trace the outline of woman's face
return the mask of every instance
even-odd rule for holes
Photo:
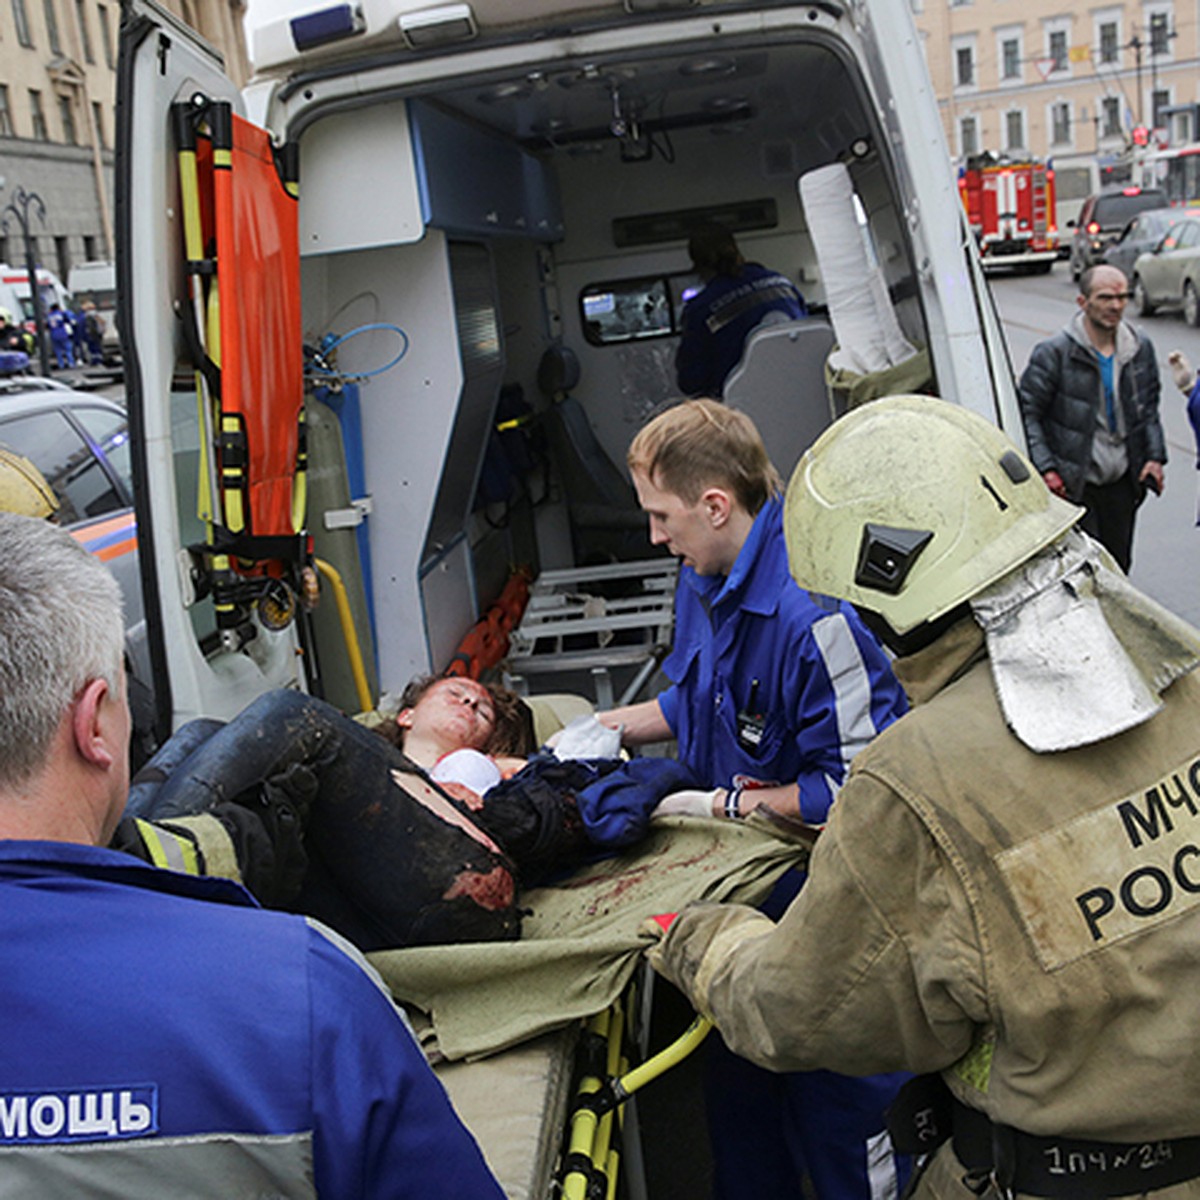
[[[414,707],[403,709],[397,717],[398,725],[424,740],[438,743],[443,753],[464,748],[483,750],[495,727],[495,716],[492,701],[487,689],[475,681],[458,676],[439,680],[429,687]]]

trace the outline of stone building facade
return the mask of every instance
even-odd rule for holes
[[[26,261],[22,215],[34,239],[35,261],[66,280],[71,266],[80,262],[112,260],[115,254],[112,195],[115,124],[115,81],[121,11],[119,0],[0,0],[0,176],[5,184],[0,191],[0,262],[22,267]],[[169,0],[163,5],[203,35],[224,55],[227,71],[241,84],[248,76],[242,21],[244,0]],[[41,200],[20,206],[19,189]]]
[[[1200,88],[1197,0],[1099,0],[1093,5],[1068,5],[1059,0],[911,0],[952,156],[959,160],[979,151],[1042,158],[1085,154],[1116,155],[1133,142],[1136,130],[1145,129],[1147,141],[1176,145],[1200,138],[1197,117]]]

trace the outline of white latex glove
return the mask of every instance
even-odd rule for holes
[[[547,744],[559,760],[616,758],[620,756],[621,728],[611,729],[604,725],[592,714],[576,717],[563,729],[552,735]]]
[[[683,790],[669,794],[652,810],[651,817],[670,815],[714,818],[714,806],[717,800],[723,793],[724,789],[719,788],[710,791],[692,790]]]

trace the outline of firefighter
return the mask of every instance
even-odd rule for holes
[[[896,668],[915,706],[859,754],[812,856],[809,883],[777,924],[748,908],[709,904],[686,908],[650,952],[653,963],[713,1018],[731,1048],[777,1070],[828,1068],[857,1074],[903,1068],[930,1074],[912,1105],[919,1145],[940,1144],[914,1194],[926,1197],[1200,1195],[1200,1077],[1193,1067],[1200,1022],[1194,998],[1200,981],[1200,733],[1200,633],[1131,587],[1102,546],[1074,529],[1082,510],[1052,495],[1027,459],[993,426],[957,405],[926,397],[875,401],[834,423],[801,460],[788,490],[785,521],[791,570],[801,586],[844,598],[868,613],[900,655]]]

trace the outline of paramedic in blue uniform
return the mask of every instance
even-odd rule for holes
[[[705,286],[684,307],[680,342],[676,357],[676,376],[681,393],[690,396],[721,397],[725,381],[741,358],[746,337],[765,320],[793,321],[807,316],[806,304],[799,290],[784,276],[757,263],[749,263],[742,257],[733,234],[720,224],[708,223],[698,226],[690,235],[688,249],[694,267]]]
[[[6,1196],[27,1197],[102,1193],[132,1198],[201,1195],[473,1200],[503,1195],[378,978],[355,952],[303,918],[261,911],[237,884],[155,869],[103,848],[125,806],[130,723],[123,667],[124,637],[120,595],[110,573],[63,531],[43,520],[0,512],[0,899],[6,931],[0,951],[0,1010],[5,1015],[0,1067],[0,1163]]]
[[[651,539],[683,560],[676,594],[674,646],[662,669],[673,684],[655,699],[599,714],[631,746],[676,738],[680,760],[712,791],[681,792],[663,802],[658,811],[738,820],[760,804],[815,827],[822,826],[852,758],[881,730],[903,714],[907,704],[884,653],[850,607],[815,599],[797,587],[789,575],[779,495],[780,482],[753,423],[745,414],[712,400],[694,400],[665,410],[642,429],[629,447],[628,460],[641,505],[649,515]],[[734,1056],[719,1042],[709,1048],[707,1092],[716,1199],[799,1196],[807,1175],[821,1200],[897,1196],[908,1163],[892,1154],[882,1115],[907,1076],[843,1077],[828,1072],[776,1075]],[[777,918],[799,889],[803,876],[793,870],[763,908]]]

